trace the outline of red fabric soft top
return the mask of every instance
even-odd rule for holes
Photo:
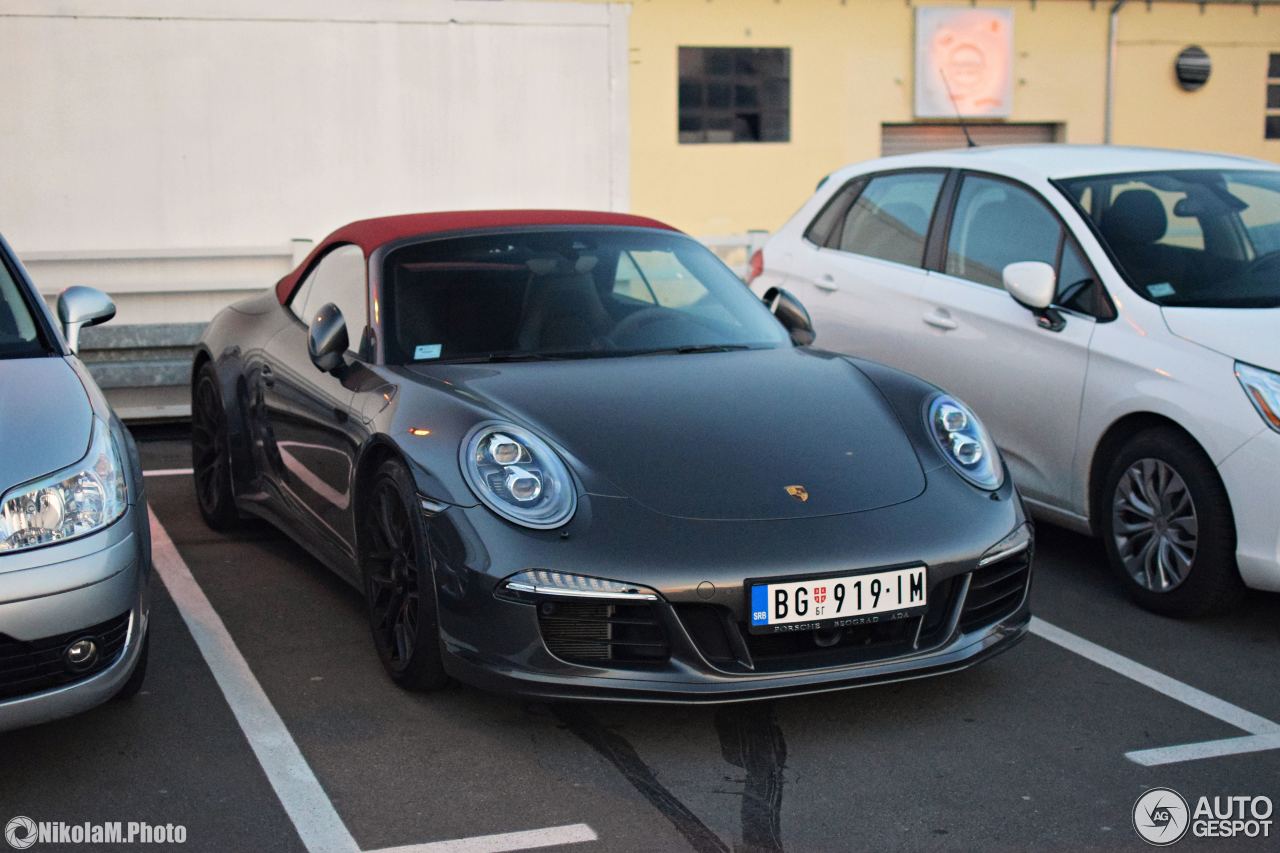
[[[353,244],[359,246],[367,256],[380,246],[405,238],[457,231],[547,225],[604,225],[678,230],[659,221],[645,217],[616,213],[566,210],[488,210],[482,211],[441,212],[399,215],[360,220],[341,227],[320,242],[300,265],[280,280],[276,286],[277,297],[283,305],[291,297],[302,276],[318,258],[337,244]]]

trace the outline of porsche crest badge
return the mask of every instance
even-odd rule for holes
[[[806,488],[802,485],[790,485],[785,487],[786,492],[792,497],[801,502],[806,502],[809,498],[809,494]]]

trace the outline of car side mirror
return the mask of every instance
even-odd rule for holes
[[[79,353],[79,333],[82,328],[102,324],[112,319],[116,313],[116,307],[111,298],[101,291],[94,288],[83,286],[72,286],[65,289],[59,296],[57,303],[57,313],[62,326],[63,334],[72,353]]]
[[[1056,273],[1051,265],[1038,261],[1015,262],[1004,267],[1002,276],[1005,289],[1016,302],[1031,311],[1036,317],[1038,325],[1050,331],[1061,331],[1065,326],[1065,321],[1060,313],[1052,308],[1057,286]]]
[[[778,320],[788,332],[792,341],[799,346],[806,346],[814,342],[816,336],[810,316],[800,301],[787,290],[773,286],[762,296],[763,300]]]
[[[1051,306],[1056,290],[1056,275],[1052,266],[1041,261],[1027,261],[1009,264],[1003,268],[1003,282],[1005,288],[1015,301],[1032,311],[1040,311]]]
[[[344,356],[349,347],[349,339],[345,321],[339,308],[332,302],[321,307],[311,321],[308,332],[308,351],[313,364],[320,370],[327,373],[335,372],[345,365]]]

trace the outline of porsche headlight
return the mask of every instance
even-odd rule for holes
[[[559,527],[572,517],[576,508],[576,494],[567,468],[554,451],[543,441],[525,429],[506,423],[485,423],[473,429],[462,444],[461,467],[470,488],[487,507],[506,519],[530,528],[547,529]]]
[[[1234,365],[1236,376],[1259,414],[1272,430],[1280,432],[1280,375],[1242,363],[1238,362]]]
[[[108,426],[95,417],[88,455],[78,463],[36,482],[17,487],[0,497],[0,553],[11,552],[74,539],[92,533],[113,523],[124,513],[127,505],[127,488],[121,455]]]
[[[1003,484],[1004,470],[998,453],[989,435],[975,414],[961,402],[947,395],[939,395],[932,400],[928,412],[928,426],[944,455],[952,465],[965,479],[982,489],[995,490]]]

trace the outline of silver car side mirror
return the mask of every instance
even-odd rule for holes
[[[1056,275],[1053,267],[1046,263],[1038,261],[1024,261],[1010,264],[1004,267],[1002,276],[1005,289],[1014,300],[1030,310],[1038,312],[1051,307],[1056,291]]]
[[[116,313],[116,307],[111,298],[101,291],[94,288],[83,286],[72,286],[65,289],[59,296],[57,303],[57,313],[62,326],[63,334],[72,353],[79,353],[79,333],[82,328],[102,324],[112,319]]]
[[[344,318],[339,308],[332,302],[321,307],[312,319],[308,331],[308,351],[313,364],[320,370],[327,373],[332,373],[340,369],[345,363],[344,356],[349,347],[349,338]]]

